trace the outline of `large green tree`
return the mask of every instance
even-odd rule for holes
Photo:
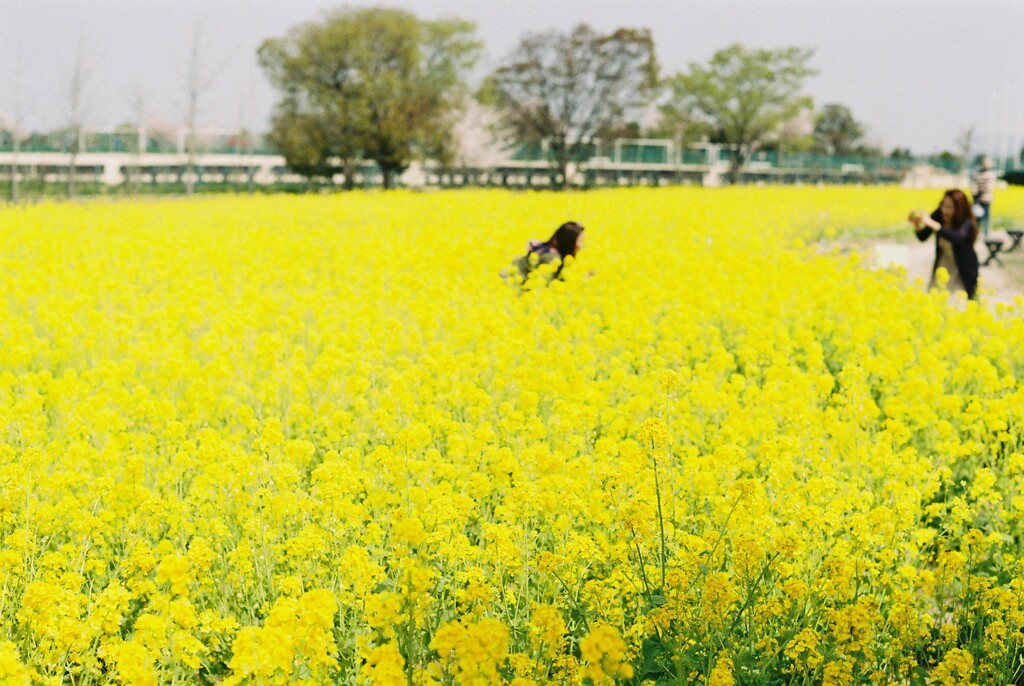
[[[405,170],[417,154],[435,154],[450,149],[452,121],[465,93],[464,76],[475,63],[482,46],[474,39],[474,24],[459,20],[425,21],[406,11],[382,8],[345,8],[326,14],[322,21],[305,23],[290,29],[285,37],[266,40],[257,51],[261,65],[282,96],[275,115],[272,139],[280,145],[295,143],[304,149],[318,136],[290,134],[285,130],[297,121],[316,130],[325,147],[319,159],[340,159],[347,187],[351,187],[355,161],[361,156],[376,161],[383,173],[385,187],[391,187],[395,176]],[[281,149],[286,158],[312,159],[308,150],[292,153]]]
[[[806,78],[815,73],[807,64],[814,50],[796,47],[776,49],[748,49],[738,43],[715,53],[707,64],[691,63],[688,71],[668,78],[669,96],[666,106],[677,112],[690,112],[695,121],[703,122],[714,130],[719,141],[730,146],[731,158],[729,177],[732,183],[736,183],[748,153],[776,134],[781,124],[793,118],[802,110],[812,106],[812,99],[801,94]]]
[[[272,146],[282,154],[289,169],[307,178],[307,189],[312,187],[313,179],[318,176],[331,177],[335,170],[331,165],[331,148],[323,122],[313,115],[300,112],[294,101],[287,99],[275,109],[268,138]],[[346,176],[347,183],[351,176]]]
[[[658,72],[650,30],[619,29],[609,34],[601,34],[584,24],[567,33],[555,31],[526,35],[498,68],[490,75],[480,93],[481,100],[496,107],[499,115],[499,125],[508,142],[515,144],[547,144],[548,159],[562,186],[570,184],[568,166],[604,133],[619,130],[640,114],[655,93]]]
[[[849,155],[854,151],[864,134],[862,126],[854,118],[849,108],[841,104],[831,103],[823,106],[816,116],[814,128],[815,149],[826,154],[839,155]]]

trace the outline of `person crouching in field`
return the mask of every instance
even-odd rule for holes
[[[929,289],[936,285],[936,272],[939,267],[945,268],[949,275],[948,292],[965,291],[969,300],[975,299],[979,269],[979,260],[973,247],[978,235],[978,227],[969,201],[965,193],[957,188],[946,191],[939,207],[929,217],[920,210],[911,211],[909,218],[920,241],[925,241],[934,233],[936,237],[935,257]]]
[[[513,260],[512,264],[515,268],[520,284],[525,284],[534,271],[542,265],[551,265],[557,262],[557,266],[547,279],[561,279],[562,271],[566,264],[566,258],[570,256],[574,258],[582,247],[584,242],[583,237],[584,227],[576,222],[566,222],[557,228],[551,237],[545,242],[530,240],[526,254]],[[503,279],[511,276],[508,270],[502,270]]]

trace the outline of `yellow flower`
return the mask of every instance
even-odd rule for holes
[[[974,673],[974,659],[968,651],[960,648],[950,649],[933,671],[932,676],[934,683],[944,686],[951,686],[955,685],[969,686],[973,683],[971,679]]]
[[[373,647],[363,653],[365,662],[361,668],[360,675],[360,682],[371,686],[404,686],[409,682],[405,672],[405,662],[396,643],[392,641],[382,645]]]
[[[106,651],[106,656],[116,667],[116,672],[120,682],[129,686],[155,686],[158,682],[154,659],[148,651],[141,644],[134,641],[122,642],[113,643]]]
[[[190,580],[188,559],[180,555],[172,554],[162,558],[156,568],[156,583],[169,583],[172,593],[176,595],[183,595],[187,593]]]
[[[0,684],[7,686],[31,686],[34,679],[38,679],[38,675],[32,670],[24,665],[21,661],[15,644],[9,641],[1,641],[0,646]]]
[[[590,679],[593,684],[611,683],[617,679],[630,679],[635,671],[629,661],[626,644],[616,631],[606,624],[600,623],[591,628],[590,632],[580,642],[581,657],[585,664],[582,670],[582,677]]]
[[[671,436],[664,422],[660,418],[653,417],[644,420],[641,425],[637,433],[639,441],[647,448],[651,450],[656,450],[665,447],[671,443]]]
[[[786,657],[795,662],[803,670],[815,670],[821,663],[823,658],[817,649],[820,642],[820,637],[813,629],[803,628],[786,644],[784,651]]]
[[[396,594],[387,590],[367,596],[365,602],[365,613],[367,624],[372,628],[376,629],[386,636],[394,636],[394,625],[400,621],[401,615],[401,598]]]
[[[1024,617],[1024,561],[1014,541],[1024,521],[1023,301],[952,305],[898,270],[871,270],[873,258],[849,250],[849,229],[862,238],[936,199],[934,191],[891,187],[737,187],[710,192],[693,188],[602,189],[580,196],[499,191],[358,193],[11,205],[0,212],[0,560],[7,643],[0,644],[0,671],[16,683],[190,683],[205,666],[227,663],[223,684],[324,684],[359,663],[358,681],[374,683],[563,683],[628,681],[656,635],[674,651],[671,676],[690,682],[744,677],[722,645],[754,645],[742,667],[785,681],[904,683],[920,671],[937,683],[998,680],[996,657],[1020,639]],[[568,212],[595,233],[564,281],[518,293],[495,275],[535,229]],[[1024,188],[1006,188],[998,201],[1006,221],[1024,220]],[[957,612],[984,617],[984,628],[965,644]]]
[[[732,660],[728,657],[723,655],[718,658],[708,678],[707,686],[733,686],[734,682],[733,673],[733,665]]]
[[[560,651],[566,635],[566,625],[558,608],[550,605],[535,604],[531,621],[531,629],[536,649],[541,650],[543,654],[551,655]]]
[[[232,686],[243,683],[248,679],[260,682],[290,676],[298,670],[322,679],[337,663],[335,655],[337,651],[332,632],[337,607],[334,595],[326,590],[319,589],[305,593],[299,599],[283,597],[275,602],[263,627],[244,627],[236,636],[232,649],[232,658],[229,664],[232,674],[224,683]]]
[[[437,652],[446,671],[457,676],[458,683],[482,686],[500,681],[499,670],[503,665],[508,656],[509,634],[507,627],[498,620],[491,618],[483,618],[479,622],[471,623],[448,622],[441,625],[436,632],[430,644],[430,648]]]

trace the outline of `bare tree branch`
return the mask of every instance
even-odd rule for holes
[[[638,116],[654,95],[657,79],[653,42],[649,30],[620,29],[604,36],[583,24],[566,35],[555,31],[525,36],[507,60],[490,77],[480,97],[492,100],[499,110],[501,128],[510,143],[522,145],[548,141],[550,165],[564,187],[570,184],[568,169],[570,162],[604,132],[623,126],[631,116]]]
[[[194,26],[185,83],[186,101],[186,149],[187,161],[185,179],[186,195],[193,195],[196,172],[196,129],[200,112],[200,101],[213,85],[228,63],[228,59],[224,59],[214,69],[207,69],[203,45],[203,27],[201,22],[197,20]]]
[[[75,197],[77,172],[76,167],[78,155],[81,151],[84,123],[89,112],[88,91],[95,67],[94,61],[87,55],[84,34],[80,36],[68,86],[69,106],[67,126],[65,139],[68,146],[69,160],[67,187],[69,197]]]

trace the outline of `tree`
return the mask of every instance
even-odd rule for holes
[[[831,103],[823,106],[821,110],[815,117],[814,132],[815,147],[817,151],[831,155],[848,155],[852,153],[864,134],[863,127],[854,118],[849,108],[841,104]]]
[[[141,193],[142,173],[142,157],[146,150],[145,120],[146,116],[146,98],[141,86],[136,86],[130,96],[130,100],[133,117],[131,122],[120,128],[129,140],[134,135],[135,141],[132,152],[132,163],[129,168],[129,183],[133,193],[137,195]]]
[[[856,157],[875,159],[882,159],[884,155],[884,152],[879,144],[874,144],[862,142],[850,149],[849,154]]]
[[[961,131],[958,135],[955,142],[957,155],[956,160],[959,170],[963,170],[967,168],[974,142],[975,130],[973,126]]]
[[[658,119],[656,125],[648,132],[652,138],[670,138],[682,149],[713,133],[710,126],[705,122],[701,120],[689,109],[679,109],[674,103],[664,103],[658,106]]]
[[[220,69],[208,70],[205,63],[202,45],[202,25],[198,21],[194,27],[185,82],[186,100],[186,153],[187,157],[186,170],[184,177],[186,194],[193,195],[196,172],[196,130],[200,109],[200,100],[213,84]]]
[[[251,194],[254,190],[254,178],[256,171],[252,163],[252,156],[255,150],[256,139],[249,125],[252,119],[251,108],[253,103],[254,79],[250,78],[246,87],[241,93],[239,104],[239,124],[238,131],[235,137],[237,152],[244,154],[249,158],[245,166],[247,182],[247,191]]]
[[[498,127],[512,144],[537,144],[547,140],[549,161],[563,188],[570,183],[568,168],[571,161],[579,158],[601,133],[621,128],[651,102],[657,83],[657,66],[650,30],[619,29],[604,36],[585,25],[580,25],[567,35],[556,31],[526,35],[501,66],[489,77],[480,92],[480,100],[496,106],[499,118]]]
[[[17,203],[19,200],[19,164],[20,142],[21,135],[20,128],[21,121],[20,94],[19,95],[15,110],[15,114],[11,128],[12,157],[11,170],[11,201]]]
[[[801,111],[797,116],[788,120],[781,122],[776,131],[774,145],[781,158],[784,153],[808,153],[814,149],[813,122],[807,111]],[[770,140],[764,147],[771,147],[774,143]]]
[[[87,56],[85,46],[84,37],[80,37],[68,88],[69,102],[68,121],[65,136],[65,141],[69,157],[67,185],[68,197],[74,197],[76,192],[77,164],[77,157],[80,152],[83,135],[84,121],[88,111],[87,93],[92,76],[94,66],[92,60]]]
[[[22,123],[22,63],[20,50],[17,54],[15,70],[14,116],[9,128],[12,148],[12,153],[10,185],[11,201],[15,203],[19,202],[19,159],[21,136],[20,128]]]
[[[800,94],[806,78],[816,72],[805,65],[814,53],[811,49],[789,47],[776,50],[760,49],[749,50],[739,43],[716,52],[706,65],[691,63],[689,72],[676,74],[667,81],[671,91],[669,104],[679,110],[693,112],[697,119],[703,121],[716,131],[718,139],[731,147],[730,181],[736,184],[745,159],[750,151],[773,135],[782,123],[793,118],[803,109],[811,107],[811,99]]]
[[[300,117],[305,127],[315,127],[324,148],[316,155],[319,159],[338,158],[345,172],[346,188],[352,185],[355,160],[362,156],[375,160],[383,172],[385,188],[391,188],[395,175],[402,172],[417,155],[449,146],[454,115],[465,93],[464,77],[479,56],[480,44],[473,39],[474,25],[460,20],[422,21],[402,10],[374,8],[354,9],[346,8],[328,14],[322,22],[309,22],[292,28],[284,38],[265,40],[258,52],[261,66],[283,96],[277,107],[277,120],[282,126],[292,117]],[[306,148],[315,138],[301,135],[296,140],[279,131],[270,137],[280,145],[292,140]],[[278,150],[288,158],[311,160],[310,152]]]
[[[269,142],[285,157],[288,168],[307,178],[307,190],[311,190],[314,176],[331,176],[334,171],[329,164],[330,150],[329,133],[324,123],[314,115],[300,112],[294,102],[286,100],[275,109],[268,138]]]
[[[944,150],[937,155],[932,157],[931,160],[947,170],[952,171],[959,169],[959,161],[957,155],[956,155],[948,150]]]
[[[341,160],[347,190],[353,188],[356,156],[361,154],[370,120],[358,62],[364,61],[360,27],[351,18],[335,16],[323,24],[308,23],[291,29],[286,38],[266,40],[260,47],[258,53],[260,63],[274,85],[283,91],[284,97],[277,103],[268,140],[284,157],[289,168],[311,180],[332,156]]]

